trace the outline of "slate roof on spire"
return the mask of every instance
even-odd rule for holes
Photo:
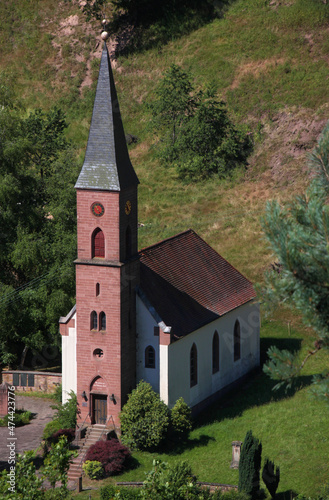
[[[130,161],[118,102],[112,70],[106,43],[104,43],[101,59],[98,81],[87,147],[83,166],[75,187],[79,189],[106,190],[119,191],[139,183],[137,176]]]

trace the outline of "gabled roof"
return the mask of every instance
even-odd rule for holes
[[[79,189],[106,190],[119,191],[139,183],[137,176],[130,161],[118,101],[107,47],[104,41],[95,100],[84,163],[75,187]]]
[[[232,266],[191,229],[140,251],[140,287],[150,303],[165,324],[172,327],[172,334],[177,338],[185,335],[193,331],[255,298],[256,294],[250,281]]]

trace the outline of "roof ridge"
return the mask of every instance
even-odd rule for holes
[[[185,234],[192,233],[198,236],[193,229],[190,228],[190,229],[184,231],[176,234],[170,237],[164,239],[158,242],[147,247],[145,247],[139,250],[139,254],[143,254],[142,253],[152,249],[153,248],[158,247],[167,242],[171,240],[173,240],[182,236]]]

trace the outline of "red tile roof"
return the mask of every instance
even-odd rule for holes
[[[188,230],[173,237],[141,250],[140,254],[141,272],[140,288],[165,324],[172,327],[172,334],[177,338],[189,333],[253,299],[256,295],[251,283],[192,230]]]

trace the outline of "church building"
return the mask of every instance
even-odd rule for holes
[[[62,339],[62,375],[63,403],[67,400],[70,390],[77,394],[81,422],[120,425],[119,414],[129,394],[140,380],[148,381],[170,408],[180,396],[194,411],[198,411],[227,391],[238,385],[247,374],[259,366],[259,310],[252,284],[191,229],[138,251],[138,179],[129,158],[108,51],[104,43],[92,118],[84,162],[75,187],[77,191],[77,220],[78,242],[76,265],[76,305],[67,315],[59,320]]]

